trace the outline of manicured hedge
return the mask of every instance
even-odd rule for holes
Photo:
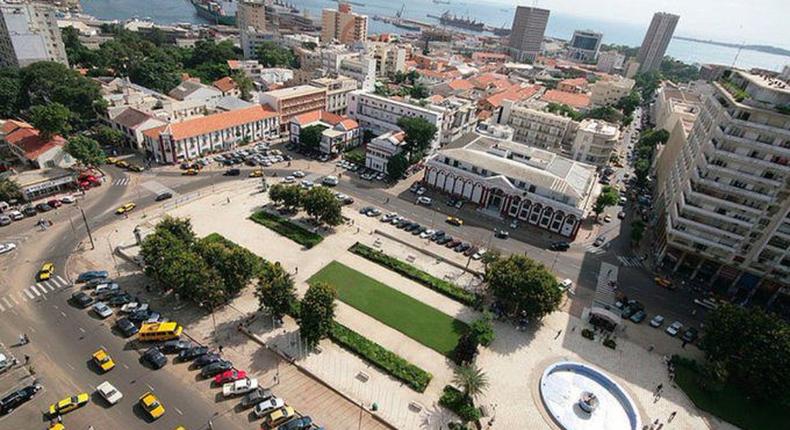
[[[418,392],[424,392],[433,377],[430,373],[410,363],[401,357],[339,323],[334,322],[329,336],[333,341],[364,359],[407,385]]]
[[[412,265],[385,254],[381,251],[376,250],[361,243],[357,242],[348,250],[358,255],[394,271],[405,277],[410,279],[446,296],[463,304],[470,306],[477,306],[481,300],[479,296],[444,280],[435,277],[419,269]]]
[[[324,239],[321,235],[311,232],[304,228],[280,216],[263,211],[259,211],[251,215],[250,219],[304,246],[309,249],[320,243]]]
[[[471,400],[465,397],[463,393],[450,385],[444,387],[442,396],[440,397],[439,404],[452,411],[458,415],[462,420],[476,422],[481,418],[481,413],[479,409],[475,407]]]

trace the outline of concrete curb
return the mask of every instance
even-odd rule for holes
[[[350,397],[341,391],[337,389],[312,372],[308,369],[298,364],[294,359],[278,349],[269,347],[260,337],[250,332],[247,328],[242,325],[239,325],[238,330],[246,335],[252,340],[268,350],[273,352],[292,365],[298,370],[312,379],[331,390],[353,404],[360,405],[360,402]],[[365,413],[383,425],[394,430],[397,430],[398,427],[389,422],[384,418],[365,409]]]
[[[475,270],[466,267],[453,261],[449,260],[442,256],[426,249],[415,246],[414,244],[394,236],[378,229],[374,229],[374,233],[375,233],[409,247],[419,252],[430,256],[445,263],[464,271],[479,277],[483,276],[483,274]]]

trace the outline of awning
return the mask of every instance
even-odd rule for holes
[[[607,320],[616,325],[621,324],[622,318],[617,314],[611,311],[604,308],[598,307],[591,307],[590,310],[590,316],[594,315]]]

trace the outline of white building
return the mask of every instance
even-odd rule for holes
[[[334,78],[327,77],[315,79],[310,82],[310,85],[321,88],[326,88],[327,94],[325,111],[339,115],[346,115],[348,104],[348,94],[353,91],[358,89],[358,82],[350,77],[339,76]]]
[[[346,58],[341,61],[337,70],[337,74],[350,77],[358,82],[361,90],[368,92],[372,92],[375,88],[376,76],[376,61],[370,58],[361,56],[353,58]]]
[[[458,97],[448,97],[433,105],[445,109],[445,115],[440,132],[440,145],[444,146],[475,130],[478,122],[475,104],[470,100]]]
[[[503,105],[503,112],[499,123],[509,125],[513,130],[513,140],[534,147],[560,154],[570,155],[568,149],[568,142],[572,141],[576,126],[572,120],[568,117],[544,111],[535,107],[518,104],[506,100]]]
[[[211,107],[218,100],[224,96],[223,92],[219,89],[213,86],[203,84],[196,80],[186,80],[181,82],[178,86],[170,91],[168,95],[174,99],[182,101],[192,101],[201,103]]]
[[[68,65],[65,49],[57,23],[57,9],[52,6],[41,3],[23,2],[0,2],[0,66],[11,66],[24,67],[35,62],[44,61],[52,61]]]
[[[307,127],[316,126],[324,127],[318,149],[321,153],[333,155],[354,147],[359,146],[361,139],[361,130],[357,122],[350,118],[323,111],[311,111],[294,117],[290,120],[289,127],[290,134],[289,141],[295,145],[301,145],[301,131]]]
[[[375,171],[388,174],[388,162],[394,156],[402,152],[405,141],[405,132],[396,132],[390,131],[375,138],[367,144],[365,163],[366,167]]]
[[[240,43],[243,53],[244,59],[252,59],[256,58],[257,48],[261,45],[268,42],[276,42],[278,39],[278,34],[272,31],[258,31],[251,29],[244,29],[240,31]]]
[[[607,106],[616,105],[619,100],[629,94],[635,85],[635,80],[612,75],[608,77],[602,78],[596,81],[591,87],[591,94],[590,101],[595,106]]]
[[[598,53],[597,70],[608,74],[621,72],[624,66],[625,60],[625,55],[615,51],[606,51]]]
[[[656,92],[655,101],[652,106],[652,117],[657,128],[663,129],[671,133],[675,128],[678,121],[685,121],[693,124],[702,107],[706,95],[712,93],[712,87],[706,85],[702,85],[693,87],[685,85],[679,85],[675,84],[670,81],[664,81]]]
[[[568,57],[573,60],[587,62],[594,62],[598,56],[603,34],[599,32],[595,32],[591,30],[575,30],[571,40],[568,45]]]
[[[166,125],[167,122],[159,119],[151,114],[132,107],[127,107],[120,109],[108,110],[108,116],[106,120],[111,127],[123,133],[129,143],[131,148],[140,151],[144,150],[144,139],[143,132],[149,129]]]
[[[578,125],[571,149],[571,158],[574,160],[600,167],[608,165],[611,156],[620,137],[619,128],[614,125],[601,120],[589,119],[585,119]]]
[[[405,63],[407,54],[406,49],[397,44],[381,42],[367,42],[365,45],[365,51],[366,55],[376,60],[376,73],[378,77],[392,76],[397,72],[406,72],[406,65]]]
[[[428,158],[425,164],[424,183],[431,187],[472,202],[493,216],[515,218],[571,239],[575,238],[582,220],[587,216],[594,201],[594,192],[596,188],[595,167],[567,159],[552,153],[510,141],[501,140],[472,133],[452,144],[452,148],[440,150]]]

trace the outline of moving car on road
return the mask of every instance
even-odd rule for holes
[[[89,401],[89,395],[86,393],[81,393],[74,396],[68,397],[58,402],[51,405],[48,410],[50,418],[58,415],[62,415],[86,405]]]
[[[49,280],[54,273],[55,269],[54,263],[49,262],[45,262],[42,266],[37,275],[38,281],[42,281]]]
[[[114,362],[106,350],[102,347],[92,354],[92,359],[96,366],[104,372],[108,372],[116,366]]]
[[[464,221],[459,218],[453,216],[449,216],[448,218],[447,216],[446,222],[452,225],[458,226],[462,226]]]
[[[153,393],[149,391],[143,394],[139,399],[139,404],[152,419],[155,420],[161,417],[165,413],[165,409],[158,399]]]
[[[2,243],[4,244],[0,244],[0,254],[2,254],[7,253],[12,251],[16,248],[16,244],[12,243]]]
[[[121,215],[119,214],[124,214],[129,212],[133,210],[136,206],[136,204],[132,202],[129,202],[125,204],[116,209],[115,213]]]
[[[118,403],[123,397],[122,393],[115,388],[110,382],[106,381],[96,387],[97,392],[111,405]]]

